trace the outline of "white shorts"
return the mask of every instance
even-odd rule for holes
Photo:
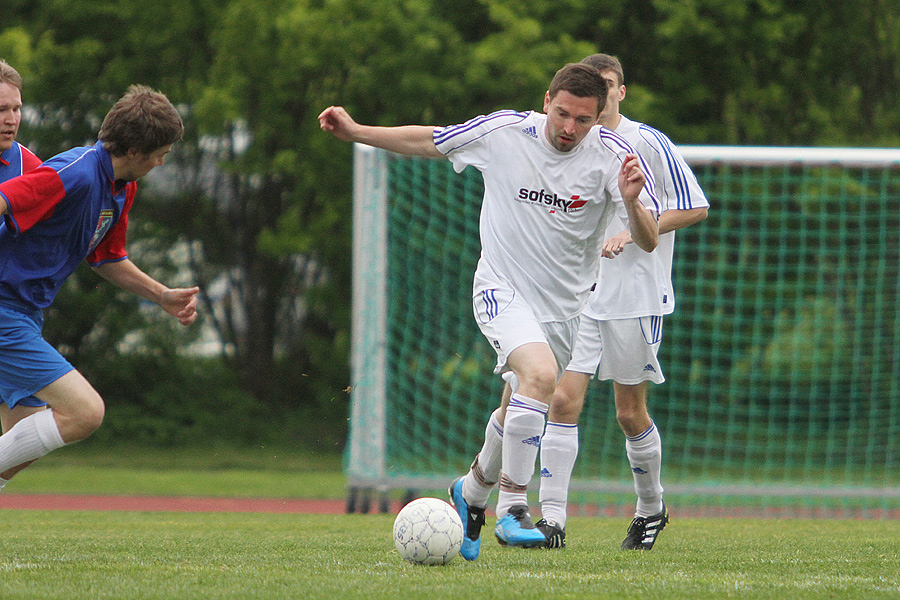
[[[497,363],[493,373],[500,373],[508,369],[507,362],[511,352],[526,343],[541,342],[549,345],[556,359],[558,372],[560,376],[572,358],[572,351],[578,331],[579,316],[564,322],[539,322],[529,305],[511,288],[497,281],[476,277],[473,295],[473,310],[480,330],[491,344],[497,355]]]
[[[613,380],[619,384],[634,385],[647,380],[661,385],[665,380],[656,355],[662,338],[663,316],[657,316],[601,321],[582,315],[572,359],[566,370],[597,376],[601,380]]]

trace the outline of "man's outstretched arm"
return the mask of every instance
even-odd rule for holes
[[[436,147],[433,140],[434,127],[417,125],[391,127],[369,126],[356,123],[343,107],[332,106],[325,109],[318,117],[321,129],[331,133],[343,141],[356,142],[384,149],[393,152],[406,155],[441,158],[445,156]]]

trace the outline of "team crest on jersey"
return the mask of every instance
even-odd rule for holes
[[[543,189],[539,190],[529,190],[525,188],[520,188],[516,201],[533,205],[543,205],[550,209],[550,213],[560,212],[569,213],[574,212],[583,208],[587,204],[587,200],[578,195],[573,195],[568,199],[560,198],[556,193],[550,193]]]
[[[114,216],[114,211],[111,209],[106,209],[101,211],[96,228],[90,243],[90,251],[93,251],[109,230]]]

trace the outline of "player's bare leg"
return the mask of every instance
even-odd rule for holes
[[[7,480],[33,461],[62,446],[88,437],[102,422],[105,410],[102,398],[79,372],[73,370],[58,379],[34,395],[51,406],[50,410],[40,410],[17,421],[10,429],[0,437],[0,477]]]

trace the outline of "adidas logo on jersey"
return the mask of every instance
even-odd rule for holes
[[[541,440],[540,436],[532,436],[534,437],[527,438],[522,441],[522,443],[539,447],[540,445]]]
[[[533,138],[538,139],[538,134],[537,134],[535,126],[531,126],[526,128],[522,129],[522,132],[529,136]]]
[[[643,371],[647,371],[655,373],[657,371],[656,370],[651,364],[647,364],[643,369]]]
[[[541,469],[540,474],[541,477],[551,478],[552,477],[552,473],[545,467]]]

